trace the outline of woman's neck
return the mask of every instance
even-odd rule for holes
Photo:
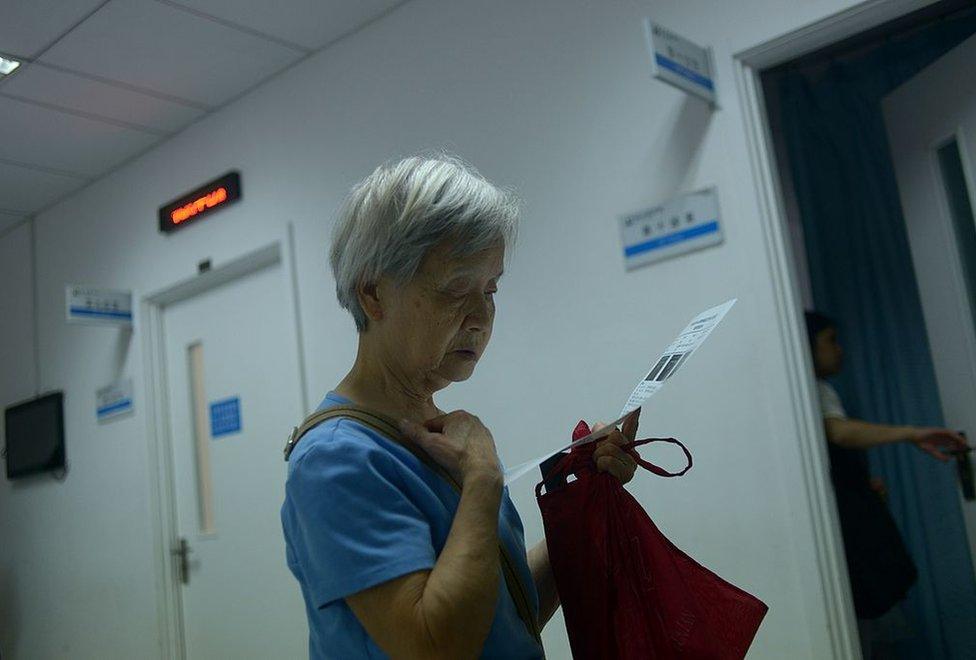
[[[350,371],[336,387],[334,391],[355,403],[397,419],[405,418],[419,423],[443,413],[435,406],[432,398],[433,392],[403,376],[377,355],[377,351],[360,337],[359,349],[356,360]]]

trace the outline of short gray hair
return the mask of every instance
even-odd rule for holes
[[[415,275],[427,250],[445,240],[455,241],[454,256],[463,257],[488,248],[501,240],[508,246],[516,239],[520,202],[511,191],[500,189],[485,179],[473,168],[454,156],[437,154],[433,156],[415,156],[383,164],[353,188],[341,209],[333,232],[330,259],[340,305],[352,314],[359,332],[366,331],[368,319],[359,302],[357,291],[360,284],[374,282],[387,275],[401,286]]]

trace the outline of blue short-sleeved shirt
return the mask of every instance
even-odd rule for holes
[[[351,419],[332,419],[309,431],[290,455],[285,499],[281,511],[288,566],[300,584],[306,606],[310,632],[309,651],[311,659],[338,658],[344,660],[387,657],[370,638],[345,601],[344,597],[417,570],[432,569],[446,542],[459,501],[459,495],[407,449]],[[482,652],[484,658],[541,658],[541,649],[526,628],[501,578],[495,616]],[[523,525],[505,487],[500,510],[499,533],[528,592],[534,615],[538,618],[538,597],[527,562]],[[330,391],[319,409],[349,403],[346,399]]]

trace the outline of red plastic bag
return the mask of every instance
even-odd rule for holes
[[[655,525],[641,506],[610,473],[598,473],[591,456],[598,443],[593,442],[575,447],[546,477],[545,484],[553,484],[553,478],[575,473],[576,479],[542,495],[542,482],[535,487],[542,514],[551,565],[563,610],[574,659],[578,660],[603,659],[695,658],[724,659],[743,658],[768,608],[761,601],[710,572],[672,544]],[[692,465],[691,454],[675,439],[645,439],[624,446],[644,468],[662,477],[683,475]],[[671,473],[637,457],[634,447],[653,442],[672,442],[683,449],[689,463],[681,472]],[[590,432],[586,424],[581,421],[574,432],[574,441]]]

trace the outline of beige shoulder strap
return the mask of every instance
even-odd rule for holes
[[[309,431],[330,419],[345,417],[354,419],[376,430],[382,434],[402,444],[403,439],[397,423],[391,418],[359,406],[351,405],[342,405],[316,411],[307,417],[300,426],[294,429],[284,449],[284,459],[288,460],[292,451],[302,437]]]
[[[407,449],[443,479],[449,483],[456,492],[461,493],[461,485],[441,466],[432,459],[425,451],[403,436],[396,421],[387,416],[359,406],[349,404],[318,410],[306,418],[300,426],[294,429],[284,449],[284,457],[287,462],[296,445],[307,432],[328,420],[336,418],[351,418],[373,429]],[[503,543],[499,542],[500,561],[508,590],[525,625],[541,647],[541,634],[537,621],[533,615],[527,591],[519,578],[512,560]]]

